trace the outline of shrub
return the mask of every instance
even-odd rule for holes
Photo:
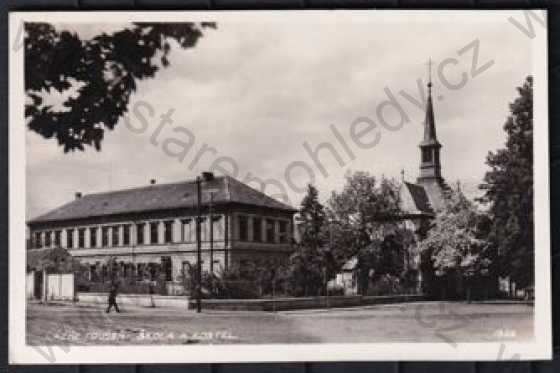
[[[384,275],[380,276],[374,281],[368,289],[368,295],[386,295],[401,294],[406,293],[399,277],[387,274]]]

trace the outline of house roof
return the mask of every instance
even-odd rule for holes
[[[165,184],[155,184],[143,187],[101,193],[87,194],[75,200],[28,221],[28,224],[78,219],[141,212],[195,207],[197,201],[196,184],[195,180]],[[210,201],[210,191],[212,191],[212,204],[217,205],[234,203],[252,206],[295,212],[294,208],[272,198],[229,176],[219,176],[210,181],[203,181],[201,201],[202,206],[208,205]]]
[[[402,207],[405,211],[409,213],[426,214],[433,215],[434,213],[433,209],[430,203],[429,197],[426,191],[423,186],[406,182],[402,183],[404,188],[401,191],[401,197],[403,201],[403,205]]]

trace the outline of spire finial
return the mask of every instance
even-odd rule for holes
[[[405,171],[404,169],[405,168],[401,169],[401,179],[404,184],[405,181]]]
[[[428,83],[427,85],[430,92],[431,92],[432,82],[432,65],[433,63],[431,57],[430,57],[427,63],[428,67],[428,74],[429,78]]]

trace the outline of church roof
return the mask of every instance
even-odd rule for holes
[[[429,145],[441,146],[437,139],[435,122],[431,90],[432,83],[430,82],[428,85],[428,96],[426,110],[426,114],[424,124],[424,136],[420,146],[431,146]]]
[[[405,213],[421,215],[429,215],[431,216],[435,213],[432,207],[427,193],[423,186],[416,184],[404,182],[401,188],[401,198],[402,204],[401,208],[403,209]]]
[[[29,221],[29,224],[44,222],[58,221],[123,214],[181,208],[192,208],[196,206],[197,193],[195,180],[164,184],[156,184],[143,187],[100,193],[88,194]],[[201,206],[209,205],[210,199],[210,193],[203,192],[213,190],[213,205],[220,205],[232,203],[295,212],[293,207],[278,201],[255,189],[229,176],[219,176],[210,181],[203,181]]]

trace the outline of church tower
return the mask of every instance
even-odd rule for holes
[[[440,181],[441,177],[440,150],[442,146],[437,139],[433,107],[432,94],[431,69],[431,59],[428,65],[430,65],[429,80],[427,85],[428,89],[428,94],[425,119],[424,124],[424,134],[423,139],[419,146],[421,159],[420,168],[420,175],[418,179],[418,183],[432,179],[432,181]]]
[[[424,133],[422,141],[419,145],[420,151],[420,174],[417,180],[417,184],[422,186],[425,190],[429,198],[432,208],[436,210],[443,207],[443,191],[446,187],[445,181],[441,175],[440,152],[442,146],[437,138],[433,106],[432,93],[431,68],[432,62],[430,59],[429,64],[429,81],[427,85],[428,89],[428,93],[425,118],[424,123]]]

